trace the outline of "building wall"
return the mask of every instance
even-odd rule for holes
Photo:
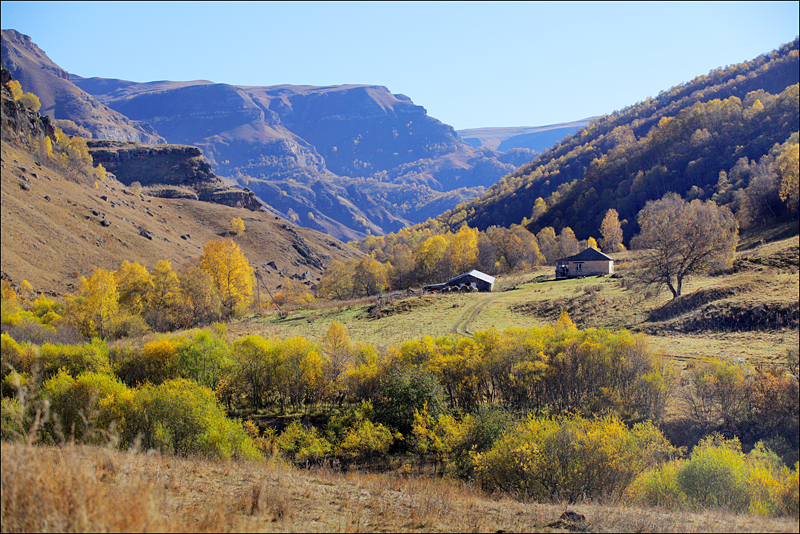
[[[613,274],[614,272],[613,262],[602,260],[604,261],[563,262],[559,262],[557,269],[557,274],[561,266],[564,263],[568,263],[568,277],[587,276],[602,274]],[[578,268],[578,264],[580,264],[580,271]]]

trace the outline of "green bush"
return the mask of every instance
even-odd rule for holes
[[[120,400],[130,396],[128,388],[113,375],[89,372],[74,378],[62,369],[58,374],[45,382],[37,395],[39,400],[48,400],[50,408],[50,419],[45,425],[45,439],[62,443],[66,438],[93,443],[101,443],[114,438],[113,434],[116,426],[123,423],[118,404]]]
[[[675,453],[674,449],[652,423],[645,422],[628,429],[619,418],[610,416],[592,420],[581,417],[548,418],[529,416],[529,418],[506,433],[488,452],[475,456],[477,478],[485,490],[500,489],[526,498],[566,500],[573,502],[582,498],[619,497],[637,474],[665,460]]]
[[[276,440],[276,443],[281,451],[286,454],[296,463],[304,463],[311,460],[319,460],[330,454],[332,448],[330,442],[323,436],[319,432],[315,427],[307,427],[299,421],[295,421],[286,428]]]
[[[172,379],[158,385],[146,384],[136,391],[124,411],[125,422],[122,434],[122,446],[138,444],[145,449],[155,449],[184,456],[194,454],[223,458],[246,459],[260,459],[259,451],[240,423],[227,418],[223,409],[211,390],[192,381],[184,379]]]
[[[716,508],[762,516],[798,515],[797,465],[792,472],[783,464],[779,457],[760,443],[747,455],[743,453],[738,439],[727,440],[716,434],[703,439],[693,450],[688,460],[673,462],[642,473],[628,488],[626,495],[628,501],[647,506],[662,506],[697,510]]]
[[[386,377],[381,381],[378,395],[374,402],[375,420],[386,426],[397,430],[404,436],[409,436],[412,432],[415,411],[427,410],[430,415],[436,418],[444,409],[443,392],[442,387],[432,374],[412,367],[391,369]]]
[[[109,374],[111,370],[108,347],[105,342],[95,338],[91,342],[80,345],[74,345],[45,343],[39,347],[38,356],[33,359],[42,364],[42,380],[46,380],[54,376],[62,369],[74,377],[86,372]]]

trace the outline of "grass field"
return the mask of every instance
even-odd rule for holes
[[[229,333],[234,337],[250,334],[282,338],[301,336],[314,340],[320,340],[332,321],[343,323],[354,341],[386,348],[395,343],[428,335],[433,337],[470,335],[479,330],[493,328],[501,330],[511,327],[528,328],[556,321],[562,311],[567,311],[579,328],[601,327],[645,333],[653,349],[664,352],[679,363],[699,358],[724,355],[760,364],[781,361],[787,350],[798,345],[797,315],[798,311],[797,236],[779,242],[762,245],[738,254],[737,271],[721,276],[695,276],[685,281],[683,295],[679,301],[671,302],[671,294],[664,292],[657,296],[626,284],[636,269],[635,252],[620,253],[617,271],[623,278],[599,277],[554,281],[549,266],[527,274],[498,278],[494,292],[415,296],[399,299],[390,304],[379,303],[375,298],[339,304],[327,303],[315,309],[295,310],[283,319],[275,312],[245,318],[229,324]],[[762,324],[757,324],[760,308],[766,318]],[[369,309],[381,307],[379,314]]]

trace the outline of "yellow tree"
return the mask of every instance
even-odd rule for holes
[[[447,238],[438,234],[427,239],[419,245],[415,255],[415,262],[419,278],[423,282],[441,282],[445,280],[436,280],[444,276],[441,266],[443,262],[448,245]]]
[[[176,321],[178,299],[180,294],[180,287],[177,274],[172,270],[171,263],[166,260],[159,260],[151,275],[152,285],[147,304],[147,318],[149,323],[158,330],[168,330],[172,328]]]
[[[545,257],[547,262],[554,263],[559,257],[559,248],[554,228],[550,227],[545,227],[539,231],[536,237],[541,251]]]
[[[189,327],[199,324],[210,323],[219,319],[222,311],[222,303],[218,292],[214,286],[213,280],[209,274],[197,266],[190,266],[181,270],[178,274],[180,293],[177,304],[178,312],[178,323],[185,327]]]
[[[618,252],[624,250],[622,243],[623,235],[618,213],[614,208],[608,210],[601,224],[600,231],[602,236],[600,240],[600,244],[605,251],[612,252]]]
[[[153,288],[153,284],[150,275],[145,267],[136,262],[132,263],[125,260],[114,274],[115,279],[119,296],[119,304],[131,314],[139,315],[143,313],[145,304],[149,294]]]
[[[468,271],[478,266],[478,251],[477,242],[478,230],[469,228],[467,225],[463,225],[450,241],[446,252],[446,256],[449,261],[450,271],[450,275],[454,276]]]
[[[369,296],[377,294],[381,292],[389,286],[386,277],[387,272],[390,266],[382,264],[370,256],[365,256],[356,263],[353,275],[354,288],[357,293]]]
[[[334,260],[326,270],[321,278],[317,288],[317,294],[323,298],[332,299],[345,299],[354,297],[354,287],[353,274],[355,265],[358,261],[354,259],[344,261]]]
[[[587,246],[588,248],[592,248],[599,251],[600,249],[599,245],[598,245],[596,240],[592,237],[590,236],[587,241]]]
[[[794,144],[789,147],[778,157],[776,162],[780,171],[781,178],[779,195],[782,201],[786,202],[790,210],[794,213],[798,212],[798,207],[800,203],[800,179],[798,175],[800,174],[800,145]]]
[[[102,338],[106,337],[108,328],[113,318],[117,314],[119,306],[119,296],[115,279],[112,272],[97,268],[88,280],[83,276],[79,283],[79,290],[76,296],[67,299],[67,312],[83,335],[89,336],[98,335]]]
[[[352,365],[352,358],[353,352],[350,338],[343,324],[333,321],[329,327],[322,341],[322,346],[323,352],[327,358],[325,364],[325,375],[330,385],[340,394],[344,389],[342,382],[345,374]],[[341,395],[338,400],[342,400]]]
[[[559,248],[562,257],[566,257],[574,255],[580,252],[579,247],[579,243],[573,230],[569,227],[564,227],[561,231],[558,237]]]
[[[214,240],[206,243],[200,260],[201,268],[211,276],[215,287],[219,293],[226,313],[232,313],[237,309],[245,307],[252,301],[253,291],[253,269],[237,244],[229,240]]]
[[[231,220],[230,229],[231,232],[237,235],[241,235],[245,230],[245,226],[243,221],[241,217],[236,217]]]

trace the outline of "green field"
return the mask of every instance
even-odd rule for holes
[[[653,348],[683,362],[703,357],[723,355],[747,360],[757,364],[781,361],[788,349],[798,347],[797,317],[798,289],[797,263],[798,237],[739,252],[734,272],[719,276],[695,276],[686,282],[678,311],[666,320],[649,320],[650,314],[676,307],[668,291],[656,296],[628,283],[637,268],[635,252],[619,254],[617,269],[622,278],[598,277],[552,281],[552,269],[547,267],[522,275],[498,277],[494,292],[415,296],[379,300],[375,298],[292,311],[283,319],[274,311],[248,317],[230,324],[229,333],[236,337],[247,334],[284,338],[300,336],[319,341],[332,321],[342,322],[353,340],[385,349],[396,343],[425,336],[468,336],[483,329],[529,328],[557,321],[562,311],[567,311],[579,328],[601,327],[644,332]],[[773,311],[768,320],[756,323],[759,308]]]

